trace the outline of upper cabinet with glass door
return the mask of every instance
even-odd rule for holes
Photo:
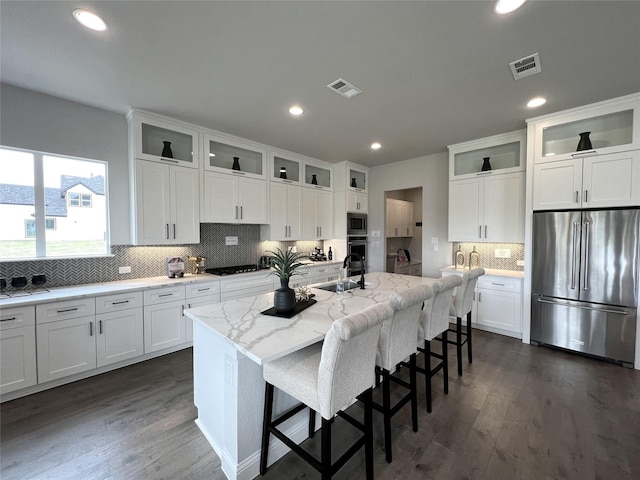
[[[131,109],[127,115],[130,129],[130,145],[133,150],[132,157],[134,158],[159,162],[167,164],[179,165],[198,169],[200,154],[199,150],[198,131],[195,126],[148,112]]]
[[[274,150],[269,152],[269,168],[268,179],[272,182],[293,185],[302,185],[303,171],[303,160],[296,155],[284,152]]]
[[[305,160],[303,167],[304,171],[303,186],[313,188],[332,191],[333,189],[332,167],[330,164],[316,160]]]
[[[346,186],[347,190],[351,190],[359,192],[368,193],[368,168],[358,165],[353,164],[346,162],[345,168],[348,170],[347,175],[348,183]]]
[[[502,134],[449,146],[449,180],[457,180],[488,175],[525,171],[525,164],[526,130],[520,130],[513,132]]]
[[[267,179],[266,158],[266,150],[258,146],[234,137],[205,133],[203,136],[204,170],[220,173],[231,174],[245,177]]]
[[[567,111],[526,120],[533,127],[534,145],[534,163],[554,162],[573,158],[635,150],[640,149],[640,95],[636,94]],[[581,137],[588,137],[590,145],[579,145]]]

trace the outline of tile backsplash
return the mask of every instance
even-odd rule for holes
[[[475,248],[479,254],[480,266],[484,268],[518,271],[524,271],[524,267],[518,266],[516,262],[524,259],[524,244],[514,243],[516,244],[496,243],[457,243],[453,242],[453,248],[454,256],[459,247],[465,254],[466,261],[465,268],[468,268],[469,257],[469,253]],[[511,258],[495,258],[495,249],[511,249]],[[455,260],[452,257],[452,264],[455,264]]]
[[[34,274],[45,274],[47,279],[46,287],[57,287],[159,276],[166,275],[164,258],[178,256],[207,256],[205,264],[207,268],[258,263],[259,258],[266,250],[283,249],[294,242],[264,242],[260,240],[260,225],[201,224],[201,243],[190,245],[156,246],[142,246],[116,245],[111,247],[112,256],[100,257],[51,259],[0,262],[0,278],[5,278],[9,284],[12,277],[25,276],[29,282]],[[316,246],[322,247],[322,241],[295,243],[299,251],[311,251]],[[225,245],[225,236],[238,236],[238,245]],[[120,266],[130,266],[133,270],[128,274],[118,274]],[[193,263],[187,260],[186,271],[191,272],[193,268]],[[8,286],[7,293],[13,289]]]

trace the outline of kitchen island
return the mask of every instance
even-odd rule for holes
[[[317,303],[289,319],[260,314],[273,306],[273,293],[194,308],[185,312],[194,322],[194,401],[198,411],[197,424],[220,458],[224,473],[230,480],[255,478],[259,472],[260,444],[264,398],[263,364],[315,343],[323,340],[333,321],[377,303],[386,302],[394,291],[401,291],[420,284],[431,284],[435,279],[389,273],[375,272],[366,275],[366,288],[348,290],[339,295],[322,289],[312,288]],[[285,422],[282,427],[287,435],[299,442],[307,437],[308,416],[304,411]],[[278,413],[286,410],[296,403],[294,399],[277,391],[273,407]],[[269,456],[270,461],[274,462],[289,451],[280,441],[272,439]]]

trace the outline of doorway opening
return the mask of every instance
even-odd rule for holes
[[[421,275],[422,267],[422,238],[423,234],[422,227],[422,187],[394,190],[385,192],[385,235],[386,271],[392,273],[399,273]]]

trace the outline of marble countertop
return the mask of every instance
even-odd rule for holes
[[[5,308],[23,306],[95,296],[126,292],[145,289],[188,284],[216,280],[223,277],[204,273],[199,275],[187,274],[182,278],[153,277],[119,281],[89,284],[67,287],[52,288],[48,290],[27,295],[18,295],[0,299],[0,308]],[[251,275],[249,274],[237,274],[241,275]]]
[[[495,276],[509,277],[523,279],[524,277],[524,272],[522,271],[503,270],[497,269],[489,269],[485,268],[485,274]],[[441,272],[448,272],[463,273],[467,270],[457,269],[453,266],[449,266],[440,269]]]
[[[371,305],[387,301],[393,291],[401,291],[416,285],[429,284],[436,279],[380,272],[373,272],[365,275],[366,286],[364,290],[358,288],[345,291],[342,295],[311,287],[317,303],[289,319],[278,317],[262,315],[261,312],[273,306],[273,293],[256,296],[193,308],[185,311],[186,315],[211,329],[249,358],[259,364],[271,361],[322,340],[329,329],[333,321],[352,313],[358,312]],[[352,277],[357,280],[359,276]]]

